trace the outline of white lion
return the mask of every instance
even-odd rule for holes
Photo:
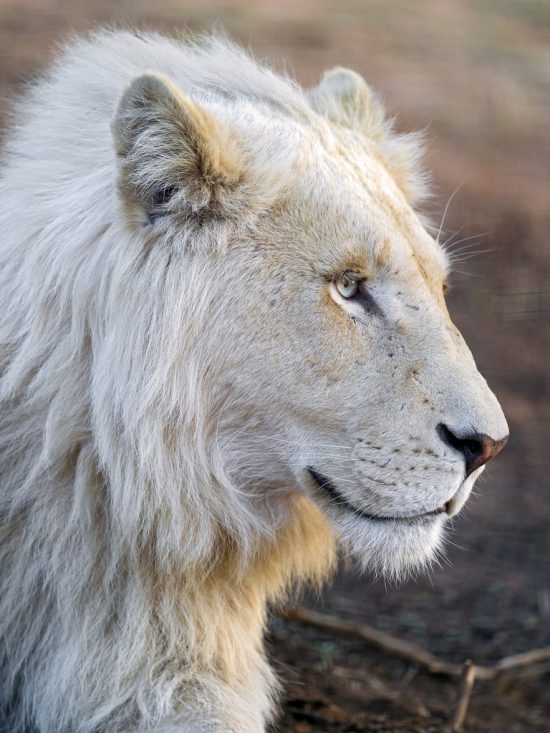
[[[267,605],[295,583],[323,580],[333,564],[337,542],[375,571],[399,575],[428,561],[438,546],[446,520],[461,508],[484,464],[504,444],[508,425],[446,310],[443,293],[448,258],[412,208],[424,188],[417,161],[418,138],[394,133],[379,103],[360,76],[343,68],[327,72],[318,87],[308,91],[259,65],[222,38],[184,44],[154,35],[108,32],[71,45],[51,71],[20,103],[6,146],[0,185],[0,475],[0,698],[5,731],[52,733],[260,733],[271,718],[276,685],[261,646]]]

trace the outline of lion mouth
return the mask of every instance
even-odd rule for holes
[[[431,518],[443,514],[448,513],[448,506],[449,502],[431,511],[419,514],[411,515],[387,515],[371,514],[357,507],[350,502],[339,492],[328,478],[321,474],[312,467],[308,465],[307,470],[313,479],[317,487],[326,493],[331,499],[333,503],[363,519],[380,522],[411,522]]]

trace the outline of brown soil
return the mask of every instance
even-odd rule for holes
[[[184,27],[204,29],[219,21],[236,39],[252,47],[257,54],[283,64],[305,84],[315,83],[323,69],[336,64],[354,67],[381,91],[404,129],[426,127],[436,195],[432,210],[438,220],[450,195],[460,183],[443,227],[457,239],[483,234],[464,243],[486,253],[458,263],[449,307],[507,413],[512,433],[509,446],[487,474],[463,516],[456,521],[446,563],[431,574],[398,588],[344,571],[316,605],[345,618],[362,620],[418,643],[450,660],[483,662],[550,643],[550,485],[549,415],[550,311],[550,248],[548,242],[550,218],[550,4],[545,0],[368,0],[279,0],[275,2],[160,0],[156,3],[102,0],[0,0],[0,91],[4,97],[18,91],[53,55],[56,43],[73,30],[82,31],[101,23],[149,26],[173,32]],[[276,619],[271,624],[269,651],[284,683],[286,696],[278,730],[285,733],[375,731],[382,733],[441,731],[454,703],[456,684],[359,644]],[[496,683],[476,683],[466,725],[467,732],[515,733],[550,730],[550,672],[538,669],[536,676]]]

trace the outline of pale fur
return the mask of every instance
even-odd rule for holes
[[[318,87],[305,94],[295,83],[264,68],[224,39],[208,38],[185,44],[154,35],[108,32],[71,44],[48,74],[20,102],[7,140],[0,184],[0,521],[0,703],[5,731],[52,733],[260,733],[273,715],[277,686],[261,646],[268,604],[302,581],[322,582],[334,565],[336,542],[372,570],[398,576],[429,561],[440,542],[444,518],[418,524],[364,520],[332,503],[305,470],[314,465],[363,511],[395,515],[429,511],[451,498],[456,511],[467,497],[476,475],[464,482],[462,459],[439,440],[434,427],[439,422],[500,437],[507,431],[504,418],[446,312],[440,290],[447,261],[410,206],[426,191],[415,137],[397,136],[362,78],[346,70],[331,71]],[[339,298],[330,279],[350,267],[363,270],[385,320]]]

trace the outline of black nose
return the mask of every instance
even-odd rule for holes
[[[466,477],[478,468],[482,466],[497,455],[504,447],[508,440],[508,436],[500,440],[496,440],[484,434],[477,433],[468,435],[464,437],[460,437],[455,434],[445,425],[441,423],[437,426],[437,433],[445,443],[461,453],[464,457],[466,466]]]

